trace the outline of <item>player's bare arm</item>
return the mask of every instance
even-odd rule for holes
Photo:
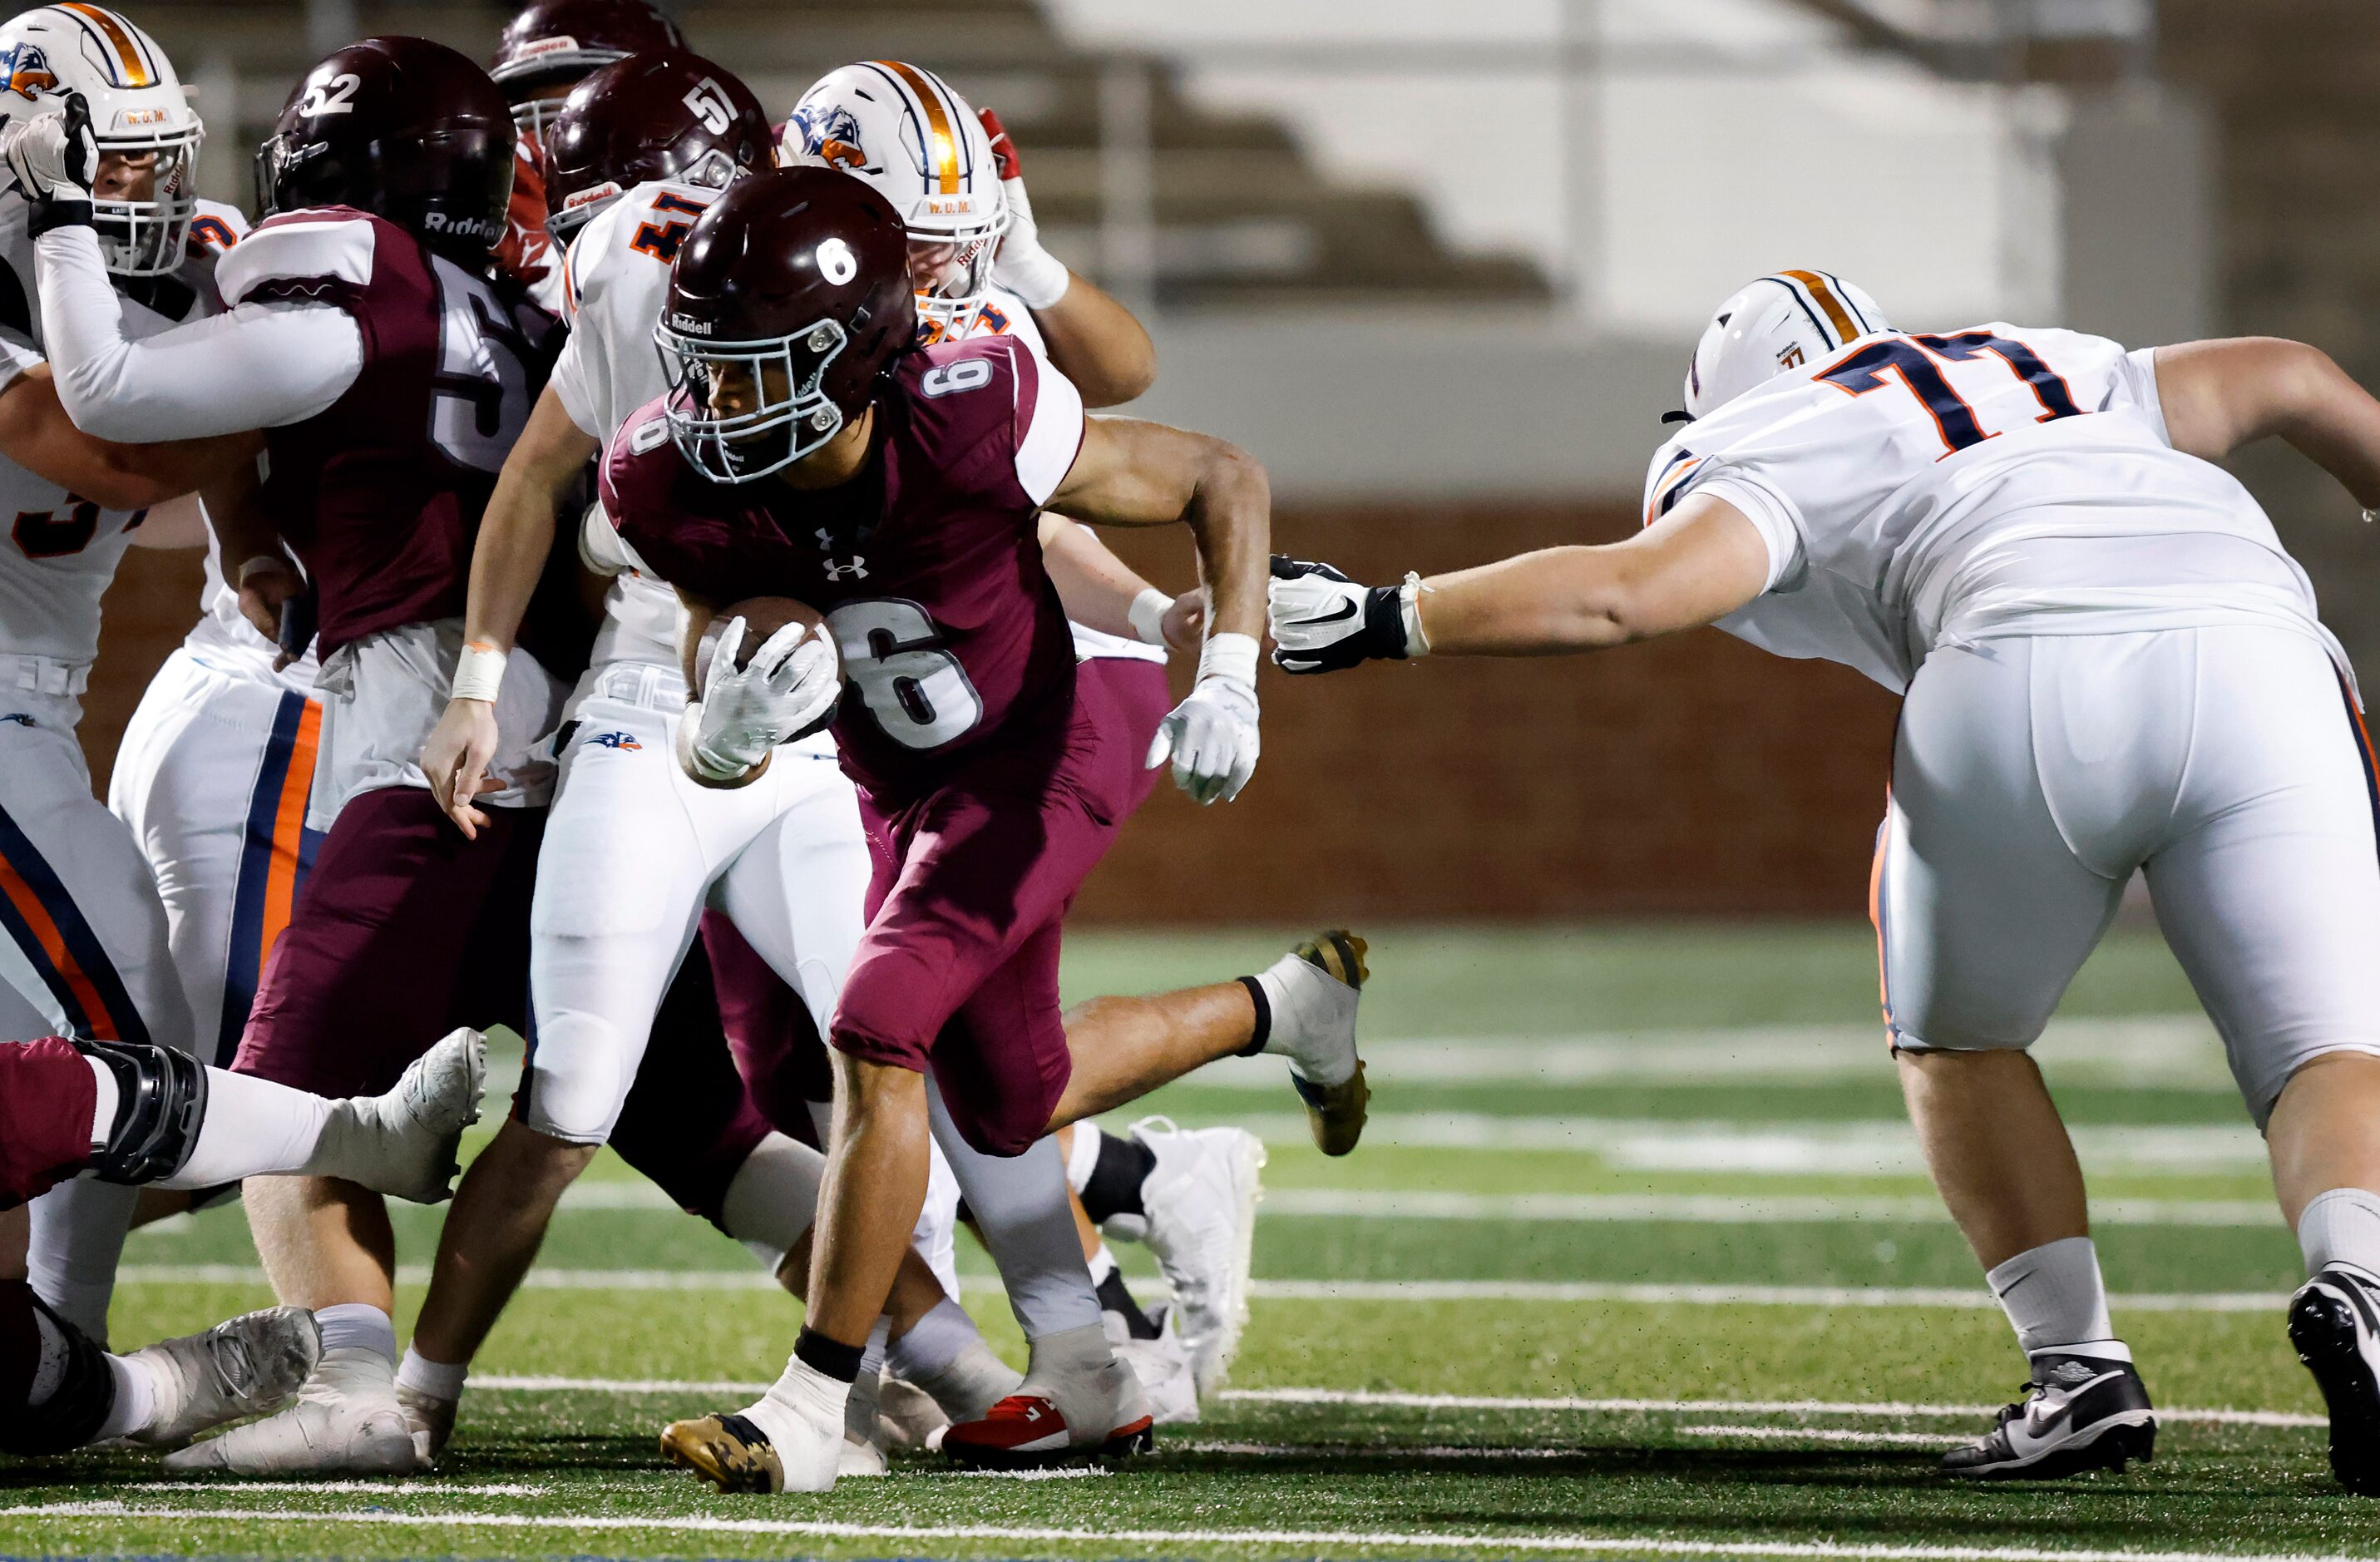
[[[1759,596],[1768,580],[1768,546],[1752,521],[1723,499],[1696,494],[1637,535],[1616,544],[1556,547],[1396,587],[1364,588],[1328,566],[1284,560],[1276,565],[1271,615],[1277,664],[1296,674],[1337,670],[1368,659],[1396,659],[1421,655],[1538,656],[1598,650],[1712,623]]]
[[[487,774],[500,741],[493,702],[510,651],[553,545],[559,508],[566,491],[600,448],[598,441],[577,426],[550,385],[540,396],[522,435],[505,458],[475,542],[465,621],[465,648],[448,705],[424,748],[422,766],[440,806],[469,839],[488,819],[472,800],[482,792],[500,789],[504,783]]]
[[[111,509],[136,509],[158,505],[193,492],[261,448],[261,440],[249,434],[142,445],[118,443],[84,433],[69,417],[47,365],[30,369],[0,393],[0,453],[28,470]]]
[[[1269,533],[1269,487],[1263,468],[1244,451],[1220,439],[1136,420],[1089,420],[1075,464],[1050,500],[1066,513],[1091,523],[1135,526],[1184,522],[1192,530],[1209,608],[1197,682],[1161,725],[1145,763],[1151,768],[1172,758],[1177,785],[1202,805],[1235,798],[1253,773],[1259,749],[1255,669],[1264,622],[1264,585]]]
[[[185,551],[204,547],[208,535],[203,506],[198,494],[184,494],[150,508],[140,526],[132,533],[132,547],[159,551]]]
[[[2365,507],[2380,506],[2380,404],[2320,348],[2283,338],[2244,337],[2171,345],[2156,348],[2155,359],[2158,396],[2173,447],[2214,461],[2255,440],[2277,435],[2329,472]]]
[[[1101,632],[1185,652],[1196,648],[1204,627],[1204,592],[1195,590],[1176,597],[1149,583],[1118,557],[1087,528],[1064,517],[1045,512],[1038,524],[1044,561],[1070,620]]]

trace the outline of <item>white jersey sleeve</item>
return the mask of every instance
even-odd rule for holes
[[[310,224],[262,229],[226,255],[216,276],[230,311],[140,341],[128,336],[91,230],[81,226],[55,229],[36,241],[43,334],[63,402],[79,428],[102,438],[134,444],[210,436],[298,422],[330,407],[362,371],[361,332],[344,310],[330,301],[241,302],[242,282],[264,275],[283,249],[309,242]],[[370,231],[360,223],[352,226],[370,246]]]
[[[721,192],[712,188],[653,181],[630,189],[587,224],[571,241],[560,269],[568,336],[551,382],[575,425],[592,437],[606,441],[631,412],[667,391],[667,382],[653,338],[667,296],[672,260],[686,231]]]

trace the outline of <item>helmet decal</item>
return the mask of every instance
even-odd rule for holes
[[[938,79],[912,65],[894,60],[880,60],[868,63],[899,83],[916,99],[924,133],[923,143],[917,149],[920,172],[932,181],[941,194],[956,195],[962,190],[962,152],[967,147],[964,137],[954,128],[953,115],[945,100],[947,92]]]
[[[865,172],[876,172],[861,143],[861,131],[856,116],[845,106],[830,103],[815,104],[806,102],[795,109],[789,121],[801,137],[802,151],[831,167]]]
[[[132,30],[116,15],[97,6],[68,0],[55,7],[78,17],[113,55],[123,79],[118,84],[131,89],[157,85],[158,75]]]
[[[6,91],[30,98],[55,90],[59,85],[58,77],[51,70],[46,54],[37,44],[20,41],[0,51],[0,70],[6,70]]]

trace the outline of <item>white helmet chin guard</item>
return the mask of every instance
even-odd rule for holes
[[[1826,272],[1795,269],[1755,279],[1719,306],[1694,349],[1684,382],[1684,408],[1689,420],[1698,420],[1779,373],[1814,362],[1860,337],[1892,328],[1866,291]]]
[[[941,279],[919,287],[916,297],[921,340],[963,338],[971,330],[990,290],[993,260],[1011,219],[990,140],[972,106],[932,71],[899,61],[878,60],[841,67],[812,84],[787,119],[781,143],[780,164],[820,164],[853,174],[878,189],[902,216],[911,239],[913,269],[922,259],[937,268]]]
[[[187,236],[195,208],[196,156],[203,128],[164,51],[144,31],[110,9],[72,0],[22,12],[0,27],[0,110],[16,118],[62,110],[64,93],[78,91],[87,99],[99,152],[105,158],[152,159],[152,189],[146,199],[98,197],[93,201],[94,225],[106,270],[120,276],[152,276],[172,272],[184,263]]]

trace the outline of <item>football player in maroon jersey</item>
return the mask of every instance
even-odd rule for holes
[[[436,1037],[455,1026],[519,1022],[524,1006],[528,899],[552,767],[528,736],[548,731],[588,640],[573,557],[558,559],[521,650],[495,670],[496,697],[523,738],[496,766],[507,780],[479,841],[447,828],[415,764],[462,651],[459,616],[478,515],[549,367],[554,323],[511,283],[486,275],[510,192],[516,131],[503,93],[470,60],[426,39],[370,38],[333,53],[300,82],[258,159],[264,222],[216,273],[227,316],[128,341],[89,228],[63,220],[37,242],[48,342],[62,401],[85,430],[136,429],[167,439],[263,429],[270,465],[258,512],[213,517],[251,617],[269,628],[303,589],[291,550],[318,597],[324,713],[312,824],[330,832],[263,979],[235,1068],[328,1096],[382,1090]],[[261,1251],[285,1299],[315,1308],[325,1329],[322,1362],[292,1409],[176,1457],[185,1468],[411,1470],[416,1455],[394,1387],[393,1239],[380,1197],[334,1179],[313,1177],[252,1181],[245,1201]],[[69,100],[67,115],[37,121],[64,176],[49,205],[68,211],[93,159]]]
[[[698,218],[679,250],[660,337],[678,388],[628,418],[606,456],[603,500],[636,566],[676,585],[691,614],[690,648],[720,608],[758,592],[791,596],[824,612],[840,657],[781,632],[735,677],[717,667],[680,722],[679,751],[690,775],[737,786],[824,707],[861,794],[876,864],[869,921],[830,1029],[837,1064],[836,1116],[813,1253],[808,1325],[782,1380],[745,1411],[674,1424],[663,1437],[669,1455],[724,1488],[818,1490],[832,1484],[846,1395],[924,1195],[928,1117],[941,1114],[975,1148],[1003,1155],[1219,1056],[1257,1049],[1287,1055],[1325,1149],[1343,1153],[1359,1135],[1366,1099],[1353,1034],[1362,943],[1332,934],[1258,975],[1152,999],[1106,999],[1059,1018],[1058,926],[1077,885],[1110,841],[1142,770],[1172,759],[1177,782],[1204,802],[1236,796],[1257,762],[1256,635],[1260,630],[1269,494],[1260,467],[1223,442],[1146,422],[1085,421],[1078,393],[1018,343],[995,337],[917,349],[904,224],[881,196],[840,172],[797,167],[747,176]],[[1099,684],[1079,684],[1064,616],[1041,560],[1037,521],[1044,503],[1097,524],[1188,524],[1213,601],[1199,679],[1145,754],[1126,751]],[[983,1463],[1035,1459],[1073,1448],[1145,1446],[1148,1421],[1070,1428],[1042,1385],[1095,1356],[1118,1375],[1104,1339],[1038,1339],[1026,1383],[982,1423],[951,1431]]]

